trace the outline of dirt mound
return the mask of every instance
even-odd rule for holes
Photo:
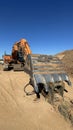
[[[72,130],[73,128],[71,125],[72,124],[68,121],[65,121],[64,117],[59,113],[59,111],[56,111],[53,106],[46,101],[45,102],[45,98],[41,95],[41,97],[39,101],[34,101],[34,100],[36,97],[36,95],[27,96],[24,92],[24,86],[29,82],[29,78],[30,78],[28,74],[24,72],[3,71],[2,70],[2,66],[0,66],[0,129],[3,130],[18,130],[22,129],[26,130],[38,130],[55,130],[53,129],[60,130],[64,130],[64,129],[68,130]],[[72,72],[73,66],[72,62],[73,50],[69,51],[66,51],[61,53],[57,55],[62,61],[64,63],[65,69],[71,76],[73,75]],[[66,89],[68,90],[68,93],[65,93],[64,98],[67,99],[73,99],[73,88],[66,85]],[[69,109],[64,109],[65,108],[65,104],[62,104],[59,108],[59,110],[61,110],[61,113],[65,113],[67,112],[65,111]],[[32,86],[28,86],[27,89],[27,91],[32,91]],[[72,121],[73,124],[73,118],[69,113],[68,118],[70,118]],[[73,82],[73,78],[71,77],[72,82]],[[72,109],[71,112],[73,113]],[[73,108],[73,105],[72,106]]]
[[[70,120],[70,121],[72,124],[73,126],[73,101],[72,100],[68,101],[66,101],[64,100],[58,107],[59,112],[63,115],[66,120]]]
[[[35,94],[30,96],[27,96],[24,92],[24,87],[29,81],[29,75],[24,72],[20,72],[6,71],[0,71],[0,130],[20,130],[20,129],[24,130],[28,129],[27,130],[31,129],[29,130],[55,130],[53,129],[60,130],[64,130],[64,129],[68,130],[72,130],[71,124],[70,124],[64,120],[64,119],[59,113],[55,111],[52,105],[48,103],[42,95],[41,96],[40,100],[36,101],[34,101],[34,100],[36,96]],[[30,92],[32,90],[31,86],[28,86],[27,90],[28,89],[30,88]],[[73,95],[72,93],[71,95]]]
[[[68,50],[66,51],[65,51],[61,53],[57,54],[57,56],[61,59],[64,64],[65,71],[71,76],[73,76],[73,50]]]

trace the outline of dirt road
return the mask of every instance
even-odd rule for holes
[[[60,114],[60,113],[55,111],[53,107],[46,101],[45,100],[43,96],[41,94],[41,99],[38,101],[34,101],[34,100],[36,96],[35,94],[30,96],[26,96],[26,95],[24,92],[24,87],[29,81],[29,75],[24,72],[15,72],[11,71],[7,72],[2,72],[4,71],[0,70],[0,130],[30,130],[62,130],[66,129],[67,130],[71,130],[73,129],[70,123],[66,121],[65,120]],[[72,99],[73,95],[73,88],[68,87],[69,93],[64,96],[69,96],[69,94]],[[32,87],[30,86],[28,86],[28,90],[31,91],[32,91]]]

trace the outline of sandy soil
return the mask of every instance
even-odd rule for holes
[[[24,72],[16,72],[10,71],[6,72],[1,69],[0,72],[0,130],[35,130],[68,130],[72,130],[73,128],[69,122],[67,121],[65,121],[64,117],[50,105],[45,99],[41,94],[41,96],[40,100],[36,101],[34,101],[34,100],[36,96],[35,94],[30,96],[27,96],[24,92],[24,87],[29,81],[29,75]],[[72,99],[73,97],[73,88],[66,85],[68,92],[65,96],[65,97],[69,98],[68,97]],[[32,86],[28,86],[28,90],[31,91],[32,91]],[[73,81],[72,77],[71,80]]]
[[[73,76],[73,57],[72,59],[73,55],[73,50],[67,50],[58,54],[57,55],[62,61],[64,65],[65,70],[72,78]]]

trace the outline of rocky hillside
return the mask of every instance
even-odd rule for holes
[[[63,52],[56,55],[62,60],[62,61],[64,64],[64,65],[66,72],[69,72],[67,73],[71,76],[73,76],[73,50],[67,50]]]

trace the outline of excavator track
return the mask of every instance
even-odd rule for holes
[[[13,66],[13,70],[16,71],[24,71],[24,66],[21,65],[23,64],[14,64]]]
[[[68,76],[64,70],[64,67],[61,61],[56,56],[48,55],[32,54],[30,55],[28,55],[28,60],[30,64],[30,69],[31,73],[30,78],[30,83],[34,88],[34,90],[37,95],[37,97],[40,97],[40,94],[42,91],[43,90],[45,94],[46,95],[50,93],[51,97],[51,102],[53,102],[54,98],[55,91],[56,92],[57,92],[63,97],[64,92],[65,88],[64,82],[65,82],[69,85],[71,85],[71,83]]]

